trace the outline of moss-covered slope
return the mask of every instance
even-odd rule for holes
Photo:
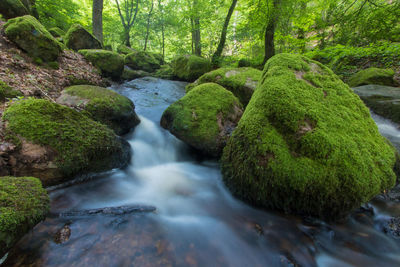
[[[394,76],[395,72],[391,69],[367,68],[369,69],[362,70],[351,76],[348,82],[349,86],[353,87],[371,84],[381,85],[388,86],[396,86],[398,85],[394,79]]]
[[[37,19],[27,14],[26,16],[14,18],[9,20],[4,26],[5,33],[8,38],[15,43],[23,50],[26,52],[37,61],[44,61],[48,62],[55,61],[61,53],[62,49],[61,45],[46,29]]]
[[[100,69],[102,75],[106,77],[110,77],[115,80],[118,80],[122,75],[124,68],[124,58],[115,52],[105,50],[97,49],[84,49],[79,51],[83,56],[95,66]]]
[[[78,174],[102,171],[123,166],[129,160],[129,145],[116,136],[109,128],[70,108],[41,99],[27,99],[13,104],[3,113],[3,119],[6,124],[7,139],[12,140],[15,145],[25,148],[26,141],[38,145],[29,155],[24,155],[25,149],[21,149],[16,158],[23,158],[24,164],[18,168],[12,169],[19,175],[28,172],[41,174],[37,176],[47,185],[55,184],[73,177]],[[41,160],[45,161],[46,167],[36,168]],[[32,158],[36,160],[30,162]]]
[[[216,83],[222,86],[233,93],[241,102],[245,106],[247,105],[257,85],[262,73],[261,71],[253,68],[243,67],[245,68],[221,68],[207,73],[203,75],[193,83],[188,85],[186,88],[187,93],[196,86],[204,83],[211,82]]]
[[[230,92],[217,84],[211,83],[206,83],[196,87],[182,98],[167,108],[164,112],[161,119],[161,126],[183,141],[206,154],[213,156],[219,156],[231,133],[242,115],[242,106],[236,97]]]
[[[46,191],[42,187],[41,183],[37,178],[29,177],[0,177],[0,257],[2,256],[25,234],[39,222],[44,219],[49,209],[49,198]]]
[[[87,85],[80,85],[76,86],[72,86],[65,89],[57,100],[58,103],[70,106],[78,110],[84,110],[93,119],[108,126],[115,131],[116,134],[120,135],[128,133],[132,128],[139,124],[140,120],[134,111],[135,107],[132,101],[126,97],[108,89],[100,87]]]
[[[237,127],[224,150],[222,161],[222,170],[225,183],[235,195],[255,205],[281,210],[291,213],[316,216],[328,219],[338,219],[384,190],[393,187],[396,178],[393,169],[395,162],[395,150],[380,134],[365,105],[331,70],[319,63],[298,55],[280,54],[270,59],[266,65],[259,85],[248,105]]]

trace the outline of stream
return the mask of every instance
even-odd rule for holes
[[[233,198],[223,184],[217,161],[201,158],[184,144],[159,126],[159,122],[162,112],[172,103],[183,96],[185,83],[151,78],[141,78],[111,88],[133,100],[141,122],[136,129],[125,137],[132,146],[133,156],[129,165],[123,170],[115,170],[97,175],[94,179],[67,187],[55,189],[50,192],[51,204],[51,216],[37,226],[19,242],[9,254],[4,266],[235,266],[400,266],[400,236],[394,236],[384,232],[391,217],[400,216],[400,203],[379,197],[367,204],[343,222],[332,224],[313,219],[305,219],[276,212],[255,209]],[[132,205],[154,206],[156,211],[119,213],[73,214],[58,217],[54,214],[108,207],[118,207]],[[372,114],[381,132],[400,149],[400,131],[396,125],[376,115]]]

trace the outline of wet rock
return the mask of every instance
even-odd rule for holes
[[[149,212],[153,212],[157,209],[153,206],[135,205],[130,206],[110,207],[109,207],[94,209],[75,211],[64,212],[59,214],[59,217],[77,217],[84,216],[105,215],[112,215],[116,216],[134,213]]]
[[[290,213],[313,216],[329,220],[338,220],[385,189],[389,189],[394,186],[396,176],[393,170],[396,161],[395,150],[379,132],[367,109],[357,95],[328,68],[319,63],[298,55],[279,54],[269,60],[265,66],[262,78],[241,119],[224,149],[222,160],[222,171],[225,184],[236,196],[258,206],[277,209]]]
[[[64,225],[62,229],[61,229],[55,234],[54,238],[54,242],[58,244],[60,244],[64,243],[68,241],[71,235],[71,230],[68,224]]]
[[[205,154],[217,157],[221,154],[223,149],[233,130],[236,126],[243,112],[242,106],[236,97],[230,92],[219,85],[214,83],[205,83],[193,89],[182,98],[167,108],[163,113],[160,124],[163,128],[167,129],[174,135],[181,140]]]
[[[69,87],[63,90],[60,97],[57,99],[57,103],[71,107],[79,111],[84,111],[85,114],[90,116],[94,120],[106,125],[112,129],[118,135],[122,135],[127,133],[141,122],[135,111],[135,107],[132,101],[128,98],[106,88],[96,86],[82,85]]]

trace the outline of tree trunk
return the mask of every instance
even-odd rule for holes
[[[273,56],[275,55],[275,49],[274,38],[278,16],[279,8],[282,0],[274,0],[273,3],[273,12],[269,20],[265,30],[265,54],[263,62],[263,65]]]
[[[150,12],[149,11],[147,22],[147,27],[145,39],[144,51],[146,51],[147,47],[147,44],[149,35],[150,21],[153,10],[154,5],[154,1],[152,0]]]
[[[93,0],[92,18],[92,22],[93,32],[94,36],[102,43],[103,43],[103,21],[102,17],[103,9],[103,0]]]
[[[192,43],[193,41],[192,47],[194,44],[194,54],[198,56],[201,56],[201,42],[200,23],[200,19],[198,15],[197,15],[199,11],[198,4],[198,0],[193,0],[192,16],[191,20],[192,28]],[[193,54],[193,50],[192,48],[192,52]]]
[[[237,0],[233,0],[231,5],[224,23],[223,28],[221,34],[220,41],[216,51],[215,52],[212,57],[212,63],[214,66],[218,66],[219,64],[220,58],[224,48],[226,40],[227,31],[229,24],[230,20],[234,10],[237,3]]]
[[[129,29],[128,27],[124,29],[124,40],[125,38],[124,42],[126,46],[131,47],[130,38],[130,27]]]
[[[165,33],[164,22],[163,7],[161,3],[161,0],[158,0],[158,6],[160,10],[161,20],[161,24],[162,40],[162,51],[163,61],[165,58]]]

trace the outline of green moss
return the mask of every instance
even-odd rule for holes
[[[7,19],[13,18],[21,16],[28,15],[29,11],[23,4],[20,0],[1,0],[0,3],[0,13]]]
[[[262,72],[256,69],[252,68],[222,68],[209,72],[203,75],[195,82],[187,86],[186,89],[187,92],[196,86],[204,83],[211,82],[217,83],[230,91],[240,100],[242,104],[246,106],[250,99],[261,77]]]
[[[51,28],[48,30],[52,36],[56,38],[61,37],[63,37],[65,34],[65,32],[61,29],[57,27],[52,27],[54,28]]]
[[[94,49],[87,49],[85,50],[78,50],[82,55],[95,66],[100,69],[102,75],[106,77],[110,77],[114,79],[119,79],[123,73],[124,67],[124,58],[117,53],[110,51],[106,50]]]
[[[367,109],[359,98],[331,70],[319,63],[298,55],[279,54],[269,60],[265,67],[261,81],[236,129],[224,150],[222,161],[222,170],[225,182],[235,195],[255,205],[282,210],[286,212],[316,216],[328,219],[337,219],[383,191],[392,187],[396,179],[393,169],[395,162],[395,151],[380,134]]]
[[[160,68],[160,62],[154,57],[152,53],[148,53],[143,51],[137,51],[139,52],[134,52],[129,54],[125,56],[125,64],[134,70],[142,70],[148,72],[153,72]]]
[[[132,53],[137,52],[136,50],[125,45],[122,44],[117,47],[117,52],[123,55],[127,55]]]
[[[93,119],[108,126],[120,135],[125,133],[138,124],[139,120],[134,111],[134,105],[132,101],[126,97],[108,89],[96,86],[82,85],[68,87],[63,92],[63,93],[89,101],[84,105],[84,109],[92,119]],[[61,96],[61,102],[63,97]]]
[[[21,92],[17,91],[13,89],[5,83],[4,82],[0,80],[0,102],[2,102],[6,100],[6,99],[10,99],[15,98],[19,96],[22,96]]]
[[[124,80],[128,80],[128,81],[143,77],[150,76],[151,74],[147,72],[140,70],[133,70],[129,68],[124,68],[124,70],[121,78]]]
[[[184,56],[179,56],[174,59],[171,64],[174,72],[174,76],[180,79],[185,81],[192,82],[199,78],[203,74],[211,71],[212,67],[211,63],[209,60],[193,55],[182,55]]]
[[[83,49],[102,49],[102,45],[100,41],[84,28],[79,24],[73,24],[64,36],[65,44],[67,47],[76,51]]]
[[[156,71],[155,76],[162,79],[172,79],[174,77],[173,70],[170,65],[163,65]]]
[[[348,82],[349,86],[354,87],[364,85],[373,84],[391,86],[395,86],[397,85],[394,79],[393,80],[395,72],[391,69],[367,68],[369,69],[362,70],[351,76]]]
[[[37,99],[26,99],[28,100],[19,101],[10,106],[3,114],[3,118],[7,123],[7,129],[16,136],[22,137],[33,143],[45,146],[49,146],[57,152],[56,162],[62,173],[67,177],[74,175],[80,172],[102,169],[112,163],[103,161],[116,153],[122,151],[122,145],[111,130],[105,126],[74,110],[45,100]]]
[[[18,240],[20,238],[38,223],[44,219],[49,209],[49,198],[46,191],[42,187],[41,183],[37,178],[29,177],[0,177],[0,255],[4,255]]]
[[[242,115],[236,111],[241,110],[242,106],[236,97],[230,92],[217,84],[211,83],[205,83],[195,88],[178,101],[171,105],[164,111],[161,121],[161,125],[180,139],[192,146],[208,154],[215,156],[219,156],[228,137],[220,133],[225,130],[220,126],[229,120],[237,120],[241,118],[234,115]]]
[[[12,41],[16,43],[19,47],[28,53],[31,57],[36,58],[49,62],[57,60],[58,57],[62,50],[61,44],[57,41],[54,38],[37,19],[29,15],[25,16],[19,17],[9,20],[4,26],[6,36]]]

